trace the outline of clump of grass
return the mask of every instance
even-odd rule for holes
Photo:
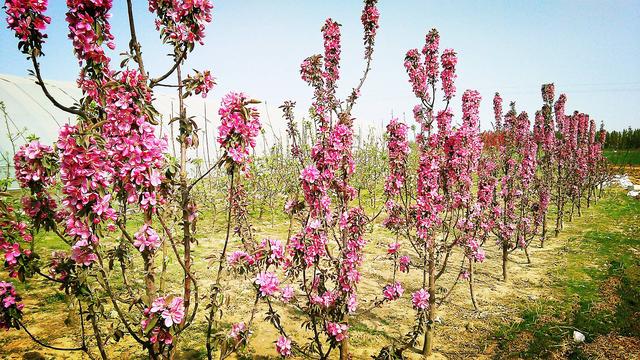
[[[55,292],[57,293],[53,293],[45,295],[43,299],[46,304],[54,304],[58,303],[63,302],[66,300],[66,296],[64,293],[60,292]]]

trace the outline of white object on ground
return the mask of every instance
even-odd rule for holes
[[[573,335],[573,340],[576,342],[580,343],[585,341],[585,335],[578,331],[574,330]]]

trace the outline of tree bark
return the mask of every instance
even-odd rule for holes
[[[507,265],[508,255],[508,246],[505,244],[503,244],[502,249],[502,269],[503,281],[506,282],[508,281]]]
[[[477,303],[475,295],[474,286],[474,269],[475,271],[474,265],[474,261],[473,259],[469,259],[469,283],[470,295],[473,306],[475,310],[479,310]]]
[[[435,254],[434,243],[429,248],[429,253],[428,274],[429,278],[428,282],[429,286],[429,304],[427,324],[426,323],[425,339],[422,353],[424,358],[431,356],[433,352],[434,335],[434,324],[436,308],[435,263]]]

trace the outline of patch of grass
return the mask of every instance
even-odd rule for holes
[[[65,294],[62,292],[55,292],[57,293],[53,293],[45,295],[43,299],[46,304],[53,304],[61,302],[65,302],[66,298]]]
[[[573,231],[569,230],[565,256],[566,262],[549,271],[555,282],[550,290],[558,294],[559,301],[539,301],[524,306],[521,310],[521,322],[504,325],[494,334],[499,343],[496,358],[517,356],[521,358],[546,358],[563,346],[569,349],[563,354],[571,359],[583,359],[587,358],[572,340],[573,329],[582,332],[586,338],[586,342],[591,342],[598,336],[614,332],[626,336],[640,336],[640,259],[639,253],[630,250],[640,244],[640,203],[617,191],[604,199],[583,218],[574,220],[576,226]],[[615,290],[617,304],[610,306],[596,306],[612,300],[602,296],[605,284],[618,284]]]
[[[604,150],[604,156],[608,159],[610,163],[618,165],[640,165],[640,150],[637,149],[633,150]]]
[[[360,322],[351,325],[349,330],[355,332],[360,332],[375,336],[378,335],[382,336],[386,336],[386,332],[367,326],[367,325]]]

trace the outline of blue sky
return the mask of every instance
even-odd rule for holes
[[[415,102],[403,66],[404,53],[411,48],[421,48],[427,31],[435,26],[441,33],[441,48],[453,48],[459,53],[457,93],[453,108],[456,115],[460,114],[459,99],[465,88],[478,89],[482,95],[481,122],[483,128],[489,127],[493,116],[491,100],[495,91],[502,92],[505,102],[516,100],[519,110],[533,112],[541,106],[540,85],[545,82],[555,82],[557,91],[568,95],[567,111],[576,109],[590,114],[611,129],[640,126],[640,1],[422,1],[380,0],[381,18],[372,71],[354,113],[360,123],[379,127],[388,121],[392,112],[401,117],[405,112],[409,123],[411,110]],[[328,16],[342,23],[343,51],[341,90],[346,94],[362,74],[362,56],[360,16],[361,1],[296,1],[292,0],[250,1],[214,0],[214,18],[206,32],[206,46],[196,48],[189,58],[187,68],[211,69],[220,84],[206,100],[213,107],[217,107],[221,96],[229,90],[243,91],[253,97],[265,100],[272,109],[288,99],[297,100],[300,114],[308,107],[311,90],[298,78],[299,64],[306,56],[323,51],[320,27]],[[43,75],[49,79],[74,81],[78,68],[67,37],[63,0],[50,0],[49,14],[53,19],[48,31],[49,37],[44,48]],[[152,75],[161,73],[169,64],[168,48],[161,45],[145,1],[135,0],[136,16],[147,67]],[[0,73],[25,75],[29,64],[16,49],[16,41],[4,25],[0,31]],[[117,58],[128,42],[125,1],[115,0],[112,21],[117,48],[112,57]],[[271,112],[272,122],[278,121],[279,114]]]

